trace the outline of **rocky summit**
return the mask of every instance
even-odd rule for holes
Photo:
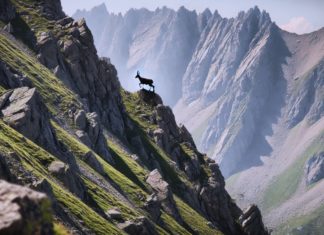
[[[170,234],[270,234],[262,222],[260,210],[254,205],[243,211],[226,191],[224,178],[217,163],[198,151],[190,133],[184,125],[177,125],[172,109],[163,103],[160,95],[144,90],[132,93],[125,91],[120,84],[115,67],[108,58],[98,57],[92,34],[85,20],[76,20],[64,14],[59,0],[4,0],[0,4],[0,179],[0,234],[62,234],[131,234],[135,235]],[[179,20],[178,30],[183,28]],[[179,14],[186,15],[184,8]]]

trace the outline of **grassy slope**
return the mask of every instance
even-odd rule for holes
[[[324,132],[318,137],[317,137],[303,154],[289,167],[284,172],[277,176],[267,189],[264,194],[262,206],[265,210],[268,210],[275,207],[279,205],[290,198],[296,191],[301,181],[304,174],[304,167],[307,160],[315,154],[319,152],[324,150],[324,146],[322,145],[324,138]]]
[[[37,59],[30,55],[20,50],[12,41],[7,39],[4,35],[0,34],[0,57],[2,61],[3,61],[13,69],[28,77],[36,88],[43,98],[48,107],[53,114],[56,114],[61,111],[63,112],[67,110],[69,106],[74,105],[79,106],[75,95],[67,88],[64,85],[53,73],[44,66],[38,63]]]
[[[154,130],[158,127],[149,122],[145,119],[138,117],[142,114],[152,115],[154,108],[146,104],[139,99],[138,93],[129,93],[122,90],[124,104],[130,117],[141,129],[148,128]],[[181,181],[190,186],[190,183],[183,172],[175,171],[170,165],[170,157],[165,152],[149,139],[145,133],[142,133],[142,139],[146,142],[146,146],[153,152],[156,157],[156,159],[160,164],[162,171],[171,178],[168,181],[174,190]],[[207,226],[208,221],[181,199],[181,193],[175,194],[175,200],[181,216],[187,224],[191,225],[191,228],[197,231],[201,234],[222,234],[218,231]],[[130,169],[140,175],[139,179],[145,184],[144,177],[147,170],[138,164],[128,156],[124,154],[119,154],[122,156],[124,163],[128,164],[129,168]],[[184,144],[179,145],[184,157],[190,158],[195,153]],[[114,152],[120,152],[122,151],[118,145],[110,145]],[[165,214],[161,216],[164,220],[168,220],[169,216]],[[203,170],[206,176],[211,173],[207,170]],[[174,174],[176,178],[172,177]],[[184,234],[188,233],[187,230]],[[174,223],[172,223],[174,227]]]
[[[46,178],[52,186],[54,194],[60,204],[67,208],[70,212],[83,221],[86,226],[97,234],[121,234],[122,232],[111,223],[103,218],[67,190],[54,178],[48,173],[47,166],[57,158],[23,137],[0,120],[0,153],[16,152],[25,169],[32,171],[37,178]],[[96,158],[103,166],[105,172],[109,177],[126,195],[135,205],[136,209],[130,208],[120,202],[115,197],[99,187],[86,177],[82,178],[90,194],[101,209],[106,210],[112,207],[119,207],[127,219],[131,219],[144,212],[139,209],[143,204],[143,200],[148,194],[149,188],[145,182],[145,178],[149,171],[146,167],[140,165],[122,150],[121,146],[109,143],[110,149],[115,157],[116,165],[112,166],[96,154]],[[0,33],[0,58],[12,69],[29,78],[37,89],[52,114],[56,115],[66,112],[71,105],[80,106],[76,95],[70,90],[49,70],[38,62],[33,53],[20,50],[21,46],[10,40],[4,35]],[[153,108],[143,103],[138,103],[139,99],[133,94],[127,97],[131,99],[124,99],[130,117],[136,124],[136,130],[141,136],[143,141],[154,155],[174,188],[177,192],[177,186],[182,183],[190,184],[184,174],[173,169],[171,159],[144,133],[147,128],[154,130],[157,126],[144,121],[136,115],[143,113],[151,116]],[[37,38],[43,31],[51,31],[56,35],[60,29],[52,22],[47,20],[40,15],[38,10],[30,8],[36,1],[30,0],[25,1],[17,0],[12,0],[19,12],[26,11],[27,15],[20,16],[12,23],[21,29],[15,36],[29,46],[25,33],[32,28]],[[68,146],[69,150],[77,157],[78,163],[84,166],[93,174],[97,174],[94,170],[81,161],[81,156],[89,151],[89,149],[55,123],[51,122],[59,139]],[[176,199],[181,215],[188,224],[192,224],[201,234],[215,234],[216,230],[209,228],[205,219],[177,197]],[[157,231],[161,234],[190,234],[187,230],[180,225],[171,217],[163,212],[162,219],[165,224],[165,229],[156,226]],[[63,225],[55,222],[54,227],[56,234],[68,234]],[[5,92],[6,88],[0,86],[0,94]]]
[[[24,168],[31,171],[38,179],[46,178],[53,188],[53,192],[59,203],[65,206],[70,212],[83,221],[88,228],[96,232],[96,234],[107,234],[108,231],[111,234],[121,234],[122,232],[115,227],[112,223],[104,219],[89,207],[65,189],[53,178],[49,174],[47,170],[48,165],[53,161],[57,159],[47,152],[27,139],[23,138],[23,136],[5,124],[0,119],[0,152],[7,155],[10,151],[16,153]],[[87,214],[83,212],[87,210]]]

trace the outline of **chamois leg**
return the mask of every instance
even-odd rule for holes
[[[142,88],[141,85],[141,83],[139,83],[139,87]]]
[[[149,86],[153,88],[153,93],[155,93],[155,86],[153,85],[151,85]]]

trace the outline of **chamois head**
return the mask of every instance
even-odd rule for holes
[[[137,71],[137,76],[136,74],[135,78],[140,78],[140,73],[141,72]]]

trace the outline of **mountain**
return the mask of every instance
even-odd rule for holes
[[[212,13],[208,10],[198,13],[181,8],[177,11],[166,8],[149,11],[144,9],[130,10],[124,15],[110,14],[103,4],[100,8],[106,15],[101,24],[89,24],[90,28],[102,28],[94,36],[99,53],[110,57],[124,71],[130,71],[120,75],[122,83],[126,84],[138,67],[155,79],[157,86],[162,89],[161,96],[171,105],[176,104],[173,109],[178,123],[184,123],[192,133],[199,149],[215,159],[227,180],[227,188],[234,196],[238,204],[245,206],[252,202],[258,202],[265,216],[265,220],[278,234],[289,233],[295,234],[311,232],[321,234],[317,227],[323,220],[323,168],[323,134],[324,90],[323,85],[324,29],[308,34],[300,35],[284,32],[272,21],[268,13],[255,7],[246,12],[240,12],[236,18],[223,18],[216,12]],[[75,13],[76,18],[84,17],[91,22],[95,22],[97,8],[91,11]],[[106,34],[105,29],[115,33]],[[159,76],[167,71],[168,75]]]
[[[115,67],[108,58],[98,57],[92,34],[85,20],[77,21],[64,14],[59,0],[3,0],[0,4],[0,200],[0,234],[137,234],[149,235],[160,234],[270,234],[263,224],[260,210],[253,204],[243,211],[238,207],[225,189],[225,181],[217,163],[197,150],[195,143],[184,125],[177,125],[171,108],[165,105],[158,94],[143,90],[131,93],[121,87]]]
[[[166,7],[159,8],[152,12],[145,9],[131,9],[125,15],[110,13],[109,14],[104,4],[94,8],[90,12],[84,11],[78,11],[72,16],[76,19],[84,18],[89,22],[89,26],[94,33],[95,44],[98,49],[100,55],[109,57],[116,66],[118,70],[122,85],[127,89],[137,89],[137,83],[133,80],[137,70],[143,71],[143,75],[154,79],[158,91],[167,104],[172,105],[181,97],[182,84],[181,79],[191,58],[200,36],[202,30],[211,14],[208,9],[203,14],[198,14],[194,11],[189,11],[182,6],[177,12]]]

